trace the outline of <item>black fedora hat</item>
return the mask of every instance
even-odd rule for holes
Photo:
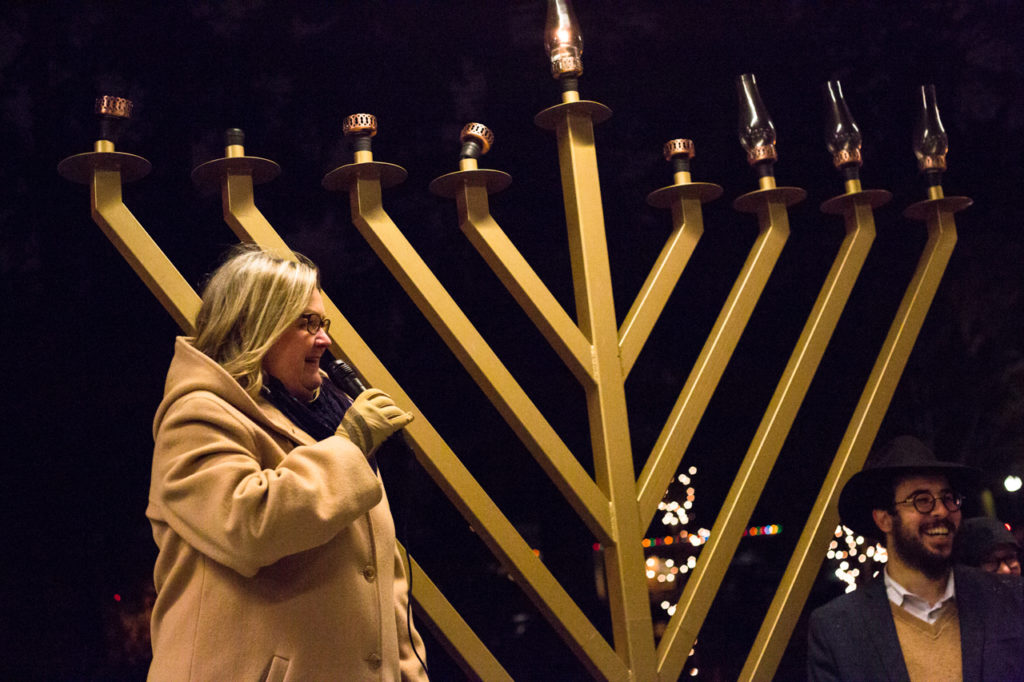
[[[840,494],[838,506],[841,522],[856,533],[881,539],[882,534],[871,517],[873,509],[889,509],[892,504],[892,484],[897,478],[910,475],[940,474],[946,477],[954,490],[961,494],[969,494],[977,490],[981,483],[982,473],[979,469],[961,464],[937,460],[934,454],[923,442],[912,436],[900,436],[888,442],[870,456],[863,470],[855,474],[848,480]]]

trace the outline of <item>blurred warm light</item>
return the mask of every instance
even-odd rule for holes
[[[1004,479],[1004,487],[1009,492],[1016,492],[1020,490],[1022,486],[1022,480],[1020,476],[1010,475]]]

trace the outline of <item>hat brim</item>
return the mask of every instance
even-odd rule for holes
[[[857,534],[883,540],[884,535],[874,522],[872,513],[874,509],[889,509],[892,503],[892,482],[901,477],[921,475],[944,475],[954,490],[961,495],[970,495],[981,488],[982,470],[958,463],[937,461],[926,465],[879,467],[865,469],[853,475],[846,484],[840,494],[838,507],[841,523]]]

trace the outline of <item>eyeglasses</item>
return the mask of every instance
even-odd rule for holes
[[[990,572],[997,572],[1001,565],[1005,565],[1011,572],[1020,566],[1017,552],[1011,550],[1006,552],[996,552],[986,558],[980,562],[980,567],[984,570]]]
[[[331,320],[314,313],[312,314],[303,314],[298,317],[305,321],[305,328],[309,334],[314,335],[318,333],[321,328],[326,332],[330,330]]]
[[[1012,550],[1008,552],[996,552],[984,558],[980,565],[982,569],[993,573],[998,570],[1000,565],[1004,565],[1011,570],[1020,567],[1020,559],[1015,552]]]
[[[939,496],[934,496],[929,493],[919,493],[911,496],[903,500],[894,502],[893,505],[908,504],[912,504],[917,511],[922,514],[926,514],[932,512],[935,506],[937,500],[941,500],[945,508],[950,512],[958,511],[961,507],[963,502],[963,496],[956,494],[947,492]]]

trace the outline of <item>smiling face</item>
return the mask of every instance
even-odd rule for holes
[[[315,397],[322,380],[319,370],[319,362],[322,355],[332,342],[324,329],[319,329],[316,334],[310,334],[307,330],[307,322],[305,318],[298,318],[292,325],[288,327],[274,343],[264,356],[262,364],[264,371],[279,380],[290,394],[301,400],[310,401]],[[316,314],[324,318],[325,312],[322,297],[319,291],[314,289],[304,310],[303,314]]]
[[[918,512],[912,503],[894,505],[893,511],[875,510],[874,515],[875,521],[886,535],[888,552],[892,558],[933,578],[943,576],[950,566],[954,537],[961,521],[961,510],[949,511],[940,499],[936,499],[934,507],[929,513]],[[936,498],[953,493],[946,477],[937,475],[924,475],[904,478],[895,485],[893,500],[899,502],[920,494],[929,494]]]

